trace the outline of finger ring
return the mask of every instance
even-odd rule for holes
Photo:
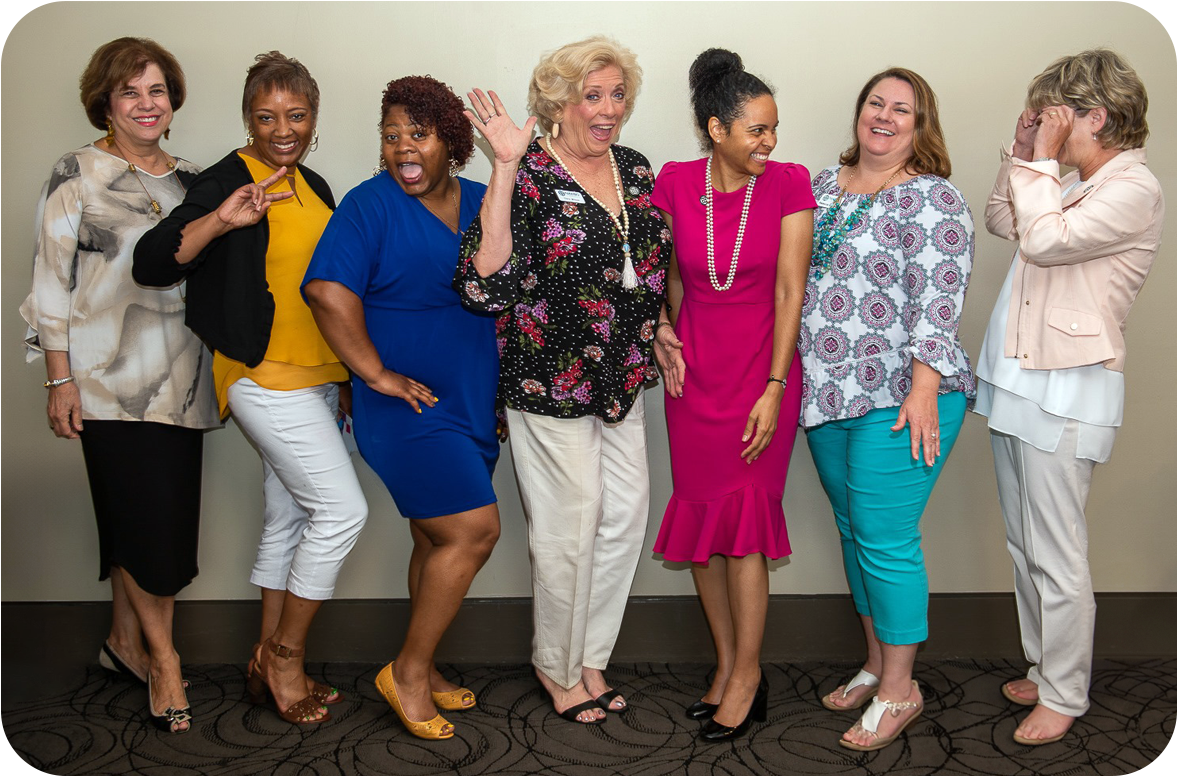
[[[931,435],[932,438],[935,439],[939,437],[939,433],[937,432],[932,432]]]
[[[1057,116],[1057,113],[1055,111],[1051,111],[1050,114],[1050,116],[1055,117]]]

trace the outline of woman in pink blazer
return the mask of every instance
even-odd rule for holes
[[[1016,596],[1024,651],[1031,665],[1025,678],[1003,684],[1002,693],[1010,702],[1034,708],[1013,734],[1018,744],[1037,745],[1059,741],[1088,707],[1095,608],[1089,565],[1084,509],[1095,464],[1108,460],[1123,411],[1124,324],[1159,248],[1165,205],[1158,181],[1145,166],[1147,94],[1138,76],[1118,54],[1102,48],[1059,59],[1031,81],[1011,150],[1003,150],[1003,160],[985,214],[988,231],[1019,243],[993,313],[977,363],[978,395],[975,411],[988,418],[1008,547],[1014,563]],[[1077,168],[1062,177],[1059,164]]]

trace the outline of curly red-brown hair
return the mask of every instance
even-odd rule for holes
[[[392,106],[403,104],[413,122],[434,132],[447,147],[450,158],[462,166],[470,159],[474,150],[474,139],[472,126],[463,113],[464,107],[463,103],[446,84],[427,76],[406,76],[389,82],[383,93],[381,127]]]

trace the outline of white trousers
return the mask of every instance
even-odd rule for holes
[[[1088,543],[1085,509],[1095,462],[1077,457],[1078,423],[1068,420],[1056,452],[1044,452],[1012,436],[991,431],[999,498],[1006,526],[1007,546],[1014,563],[1016,596],[1023,650],[1031,666],[1026,677],[1038,685],[1040,703],[1059,713],[1077,718],[1088,711],[1096,607],[1087,555]]]
[[[240,379],[228,389],[228,403],[236,422],[259,453],[263,461],[265,516],[257,557],[249,581],[266,589],[285,590],[310,600],[330,600],[344,559],[354,545],[367,518],[367,503],[336,422],[338,403],[338,385],[331,383],[298,390],[280,391],[263,388],[250,379]]]
[[[643,394],[639,396],[624,420],[610,425],[595,417],[560,419],[508,410],[512,456],[528,525],[532,573],[534,630],[532,664],[566,690],[581,682],[582,668],[605,670],[610,659],[644,543],[649,505],[649,481]]]

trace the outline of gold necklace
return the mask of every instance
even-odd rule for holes
[[[134,174],[137,181],[149,199],[151,208],[156,215],[162,217],[162,208],[156,199],[151,196],[139,174],[139,170],[134,163],[127,159],[128,155],[116,138],[112,135],[111,139],[128,165],[128,170]],[[165,156],[165,162],[170,172],[175,178],[181,189],[182,194],[186,194],[186,189],[178,175],[175,163]]]
[[[572,171],[562,160],[555,150],[552,135],[546,137],[549,155],[567,172],[569,176],[607,214],[621,238],[624,257],[624,264],[622,276],[622,287],[628,291],[637,288],[637,277],[633,265],[629,240],[629,218],[620,181],[619,170],[610,145],[608,152],[614,185],[621,210],[620,218],[578,181]]]

